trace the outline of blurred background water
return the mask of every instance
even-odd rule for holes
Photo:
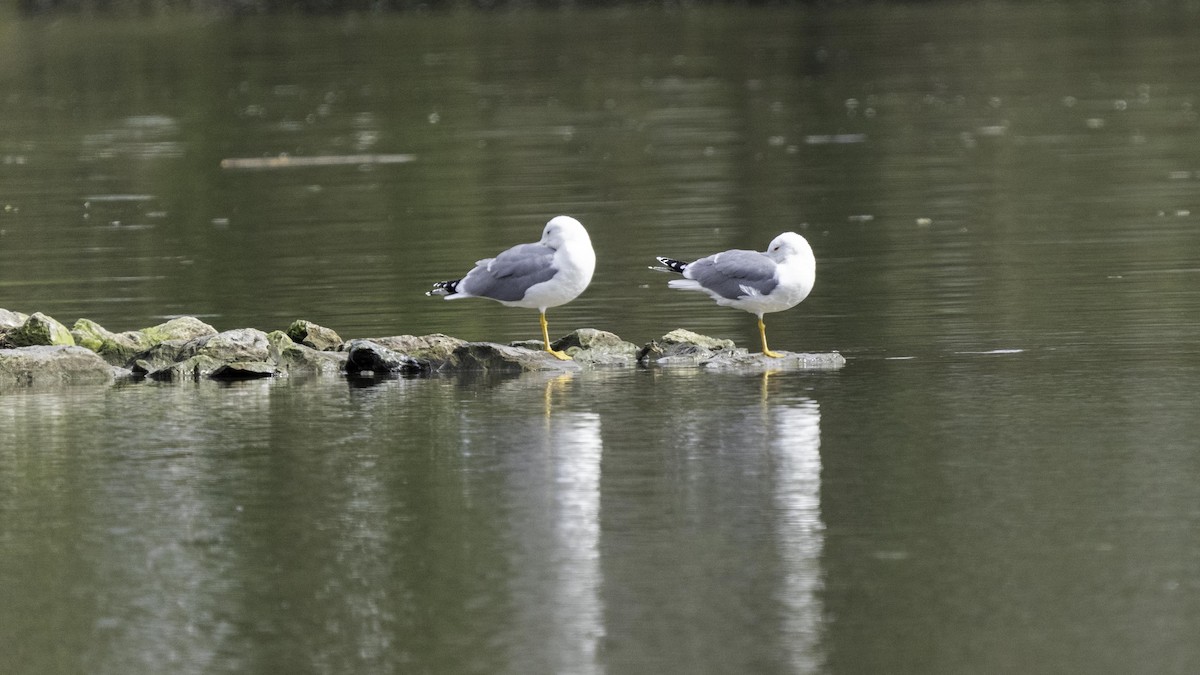
[[[570,213],[588,225],[600,262],[588,292],[549,315],[552,334],[596,326],[640,344],[679,326],[754,347],[754,318],[665,288],[665,278],[645,269],[657,254],[687,259],[731,247],[760,248],[785,229],[804,233],[818,255],[818,285],[801,307],[768,318],[774,349],[843,352],[849,363],[840,373],[751,375],[629,370],[562,378],[474,376],[395,380],[364,388],[336,380],[12,390],[0,394],[0,665],[5,672],[726,673],[1194,672],[1200,665],[1199,295],[1200,13],[1193,4],[940,4],[300,15],[0,15],[0,307],[129,330],[190,313],[219,328],[279,329],[303,317],[352,337],[434,332],[500,342],[537,336],[536,314],[484,302],[440,303],[422,292],[499,249],[536,238],[547,218]],[[293,165],[254,169],[223,160],[283,158]]]

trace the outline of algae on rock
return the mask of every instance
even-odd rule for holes
[[[348,356],[346,352],[320,351],[307,345],[296,343],[283,331],[273,331],[267,335],[270,357],[279,370],[290,375],[332,375],[344,372]]]
[[[7,346],[13,347],[46,346],[58,345],[63,346],[74,346],[75,342],[69,329],[58,321],[39,312],[29,315],[22,324],[4,332],[3,339]]]
[[[344,344],[342,338],[333,330],[302,319],[293,322],[286,330],[286,334],[294,343],[315,349],[319,351],[336,351]]]
[[[109,363],[113,365],[126,366],[139,354],[151,348],[155,343],[141,331],[129,331],[121,333],[112,333],[92,320],[81,318],[74,324],[71,333],[76,343],[97,353]]]

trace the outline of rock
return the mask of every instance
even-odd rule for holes
[[[589,328],[576,330],[552,343],[551,347],[556,350],[565,352],[573,357],[574,361],[593,366],[618,367],[636,365],[639,348],[632,343],[623,340],[613,333]]]
[[[454,352],[468,343],[464,340],[440,334],[431,334],[423,336],[404,335],[378,338],[373,338],[372,342],[383,346],[395,352],[407,355],[421,361],[427,361],[432,365],[439,366],[448,362],[452,359]]]
[[[349,354],[347,369],[350,373],[375,372],[479,371],[484,370],[515,372],[551,370],[579,370],[579,365],[572,362],[559,360],[539,348],[535,349],[484,342],[470,342],[440,334],[422,336],[406,335],[365,340],[351,340],[346,347]]]
[[[27,320],[28,316],[20,313],[11,311],[6,309],[0,308],[0,333],[19,326]]]
[[[267,335],[271,359],[279,370],[290,375],[333,375],[345,372],[349,353],[341,352],[319,351],[309,346],[298,344],[282,331],[275,331]]]
[[[210,325],[194,317],[185,316],[172,319],[166,322],[140,331],[154,344],[174,340],[182,340],[187,341],[206,336],[216,335],[218,331]]]
[[[267,378],[276,375],[278,371],[273,363],[261,362],[234,362],[220,365],[211,371],[209,377],[216,380],[238,380]]]
[[[4,344],[0,346],[17,347],[52,345],[74,346],[75,342],[69,330],[62,324],[53,318],[38,312],[27,317],[22,324],[5,332],[4,337]]]
[[[95,353],[85,348],[76,346],[31,346],[19,348],[0,349],[0,387],[75,384],[105,384],[114,381],[114,369]]]
[[[295,343],[321,351],[336,351],[344,344],[342,338],[333,330],[305,320],[296,320],[286,330],[287,336]]]
[[[146,351],[135,356],[131,367],[135,376],[145,376],[152,372],[165,368],[186,358],[181,355],[188,344],[186,340],[168,340],[157,344]]]
[[[638,363],[667,367],[684,366],[724,369],[762,371],[769,370],[833,370],[845,366],[845,359],[839,353],[804,353],[782,352],[780,358],[768,357],[760,353],[751,353],[743,348],[737,348],[732,341],[713,338],[682,329],[677,329],[644,346],[638,354]]]
[[[410,356],[398,353],[372,340],[356,339],[346,343],[347,362],[345,367],[347,372],[356,375],[372,374],[381,375],[395,373],[418,373],[430,370],[430,362],[416,359]]]
[[[8,370],[0,370],[0,376],[15,382],[95,380],[112,382],[120,367],[132,365],[132,374],[157,380],[244,379],[289,375],[378,374],[448,372],[519,373],[529,371],[561,372],[592,368],[628,367],[636,363],[663,367],[684,366],[746,370],[796,370],[837,369],[846,363],[839,353],[803,354],[786,352],[776,360],[735,347],[734,343],[678,329],[639,348],[612,333],[593,329],[579,329],[553,342],[552,347],[573,357],[563,361],[545,352],[539,340],[506,345],[466,341],[441,334],[357,339],[343,344],[335,332],[299,319],[285,331],[265,332],[247,328],[221,332],[193,317],[181,317],[146,329],[115,334],[89,319],[79,319],[71,331],[42,313],[26,316],[0,309],[0,345],[49,350],[13,355],[14,349],[0,350],[9,355]],[[37,369],[45,367],[47,373],[35,377]],[[97,358],[105,367],[96,368]]]
[[[745,349],[738,350],[732,340],[723,340],[702,335],[683,329],[676,329],[655,340],[648,343],[637,353],[637,359],[640,364],[654,363],[660,365],[700,365],[710,360],[719,352],[739,352],[749,354]]]
[[[256,378],[269,369],[272,375],[277,372],[270,354],[270,345],[265,332],[256,329],[244,328],[198,337],[185,343],[172,354],[175,345],[159,350],[158,358],[173,361],[162,367],[144,357],[138,357],[134,371],[156,380],[198,379],[205,377],[240,377],[247,373],[254,373]]]
[[[179,359],[176,347],[195,339],[214,335],[218,332],[211,326],[193,317],[180,317],[158,325],[140,330],[114,333],[88,319],[78,319],[71,332],[77,343],[94,351],[111,364],[119,366],[131,366],[137,371],[146,369],[146,363],[138,365],[137,361],[154,362],[159,368]],[[157,346],[165,343],[169,347],[156,351]],[[147,358],[150,352],[155,352],[151,357]]]
[[[154,344],[149,337],[139,331],[129,331],[121,333],[112,333],[90,319],[78,319],[71,330],[71,334],[77,344],[96,352],[110,364],[118,366],[128,366],[135,357],[151,348]]]
[[[214,372],[226,364],[204,355],[197,355],[175,363],[144,373],[145,377],[158,381],[198,380],[208,377]],[[140,373],[143,369],[140,360],[134,369],[135,375]]]
[[[837,352],[817,353],[778,352],[782,356],[778,358],[768,357],[761,353],[749,353],[740,349],[735,352],[720,352],[708,361],[702,364],[704,368],[753,371],[826,370],[837,370],[845,365],[845,358]]]
[[[249,361],[267,361],[270,357],[270,344],[266,333],[260,330],[249,328],[243,328],[220,332],[214,335],[202,336],[191,341],[185,346],[184,353],[208,356],[222,362]]]
[[[449,360],[440,366],[439,370],[483,370],[509,372],[542,371],[580,371],[580,365],[573,360],[564,361],[553,356],[542,349],[532,349],[523,347],[484,342],[464,343],[456,349]]]

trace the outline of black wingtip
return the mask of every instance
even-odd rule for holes
[[[426,293],[427,296],[443,296],[454,295],[457,291],[458,284],[461,282],[461,278],[456,280],[437,282],[433,284],[433,289]]]
[[[656,257],[656,259],[666,267],[670,271],[682,274],[689,263],[663,257]]]

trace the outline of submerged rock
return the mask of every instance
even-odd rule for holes
[[[75,384],[98,384],[111,383],[114,379],[114,369],[95,353],[82,346],[33,346],[0,350],[0,387]]]
[[[287,328],[286,335],[295,343],[320,351],[335,351],[342,347],[343,341],[339,335],[333,330],[305,320],[296,320]]]
[[[20,325],[5,331],[3,338],[5,344],[0,346],[17,347],[58,345],[67,346],[74,346],[75,342],[69,330],[62,324],[56,320],[39,312],[27,317]]]

